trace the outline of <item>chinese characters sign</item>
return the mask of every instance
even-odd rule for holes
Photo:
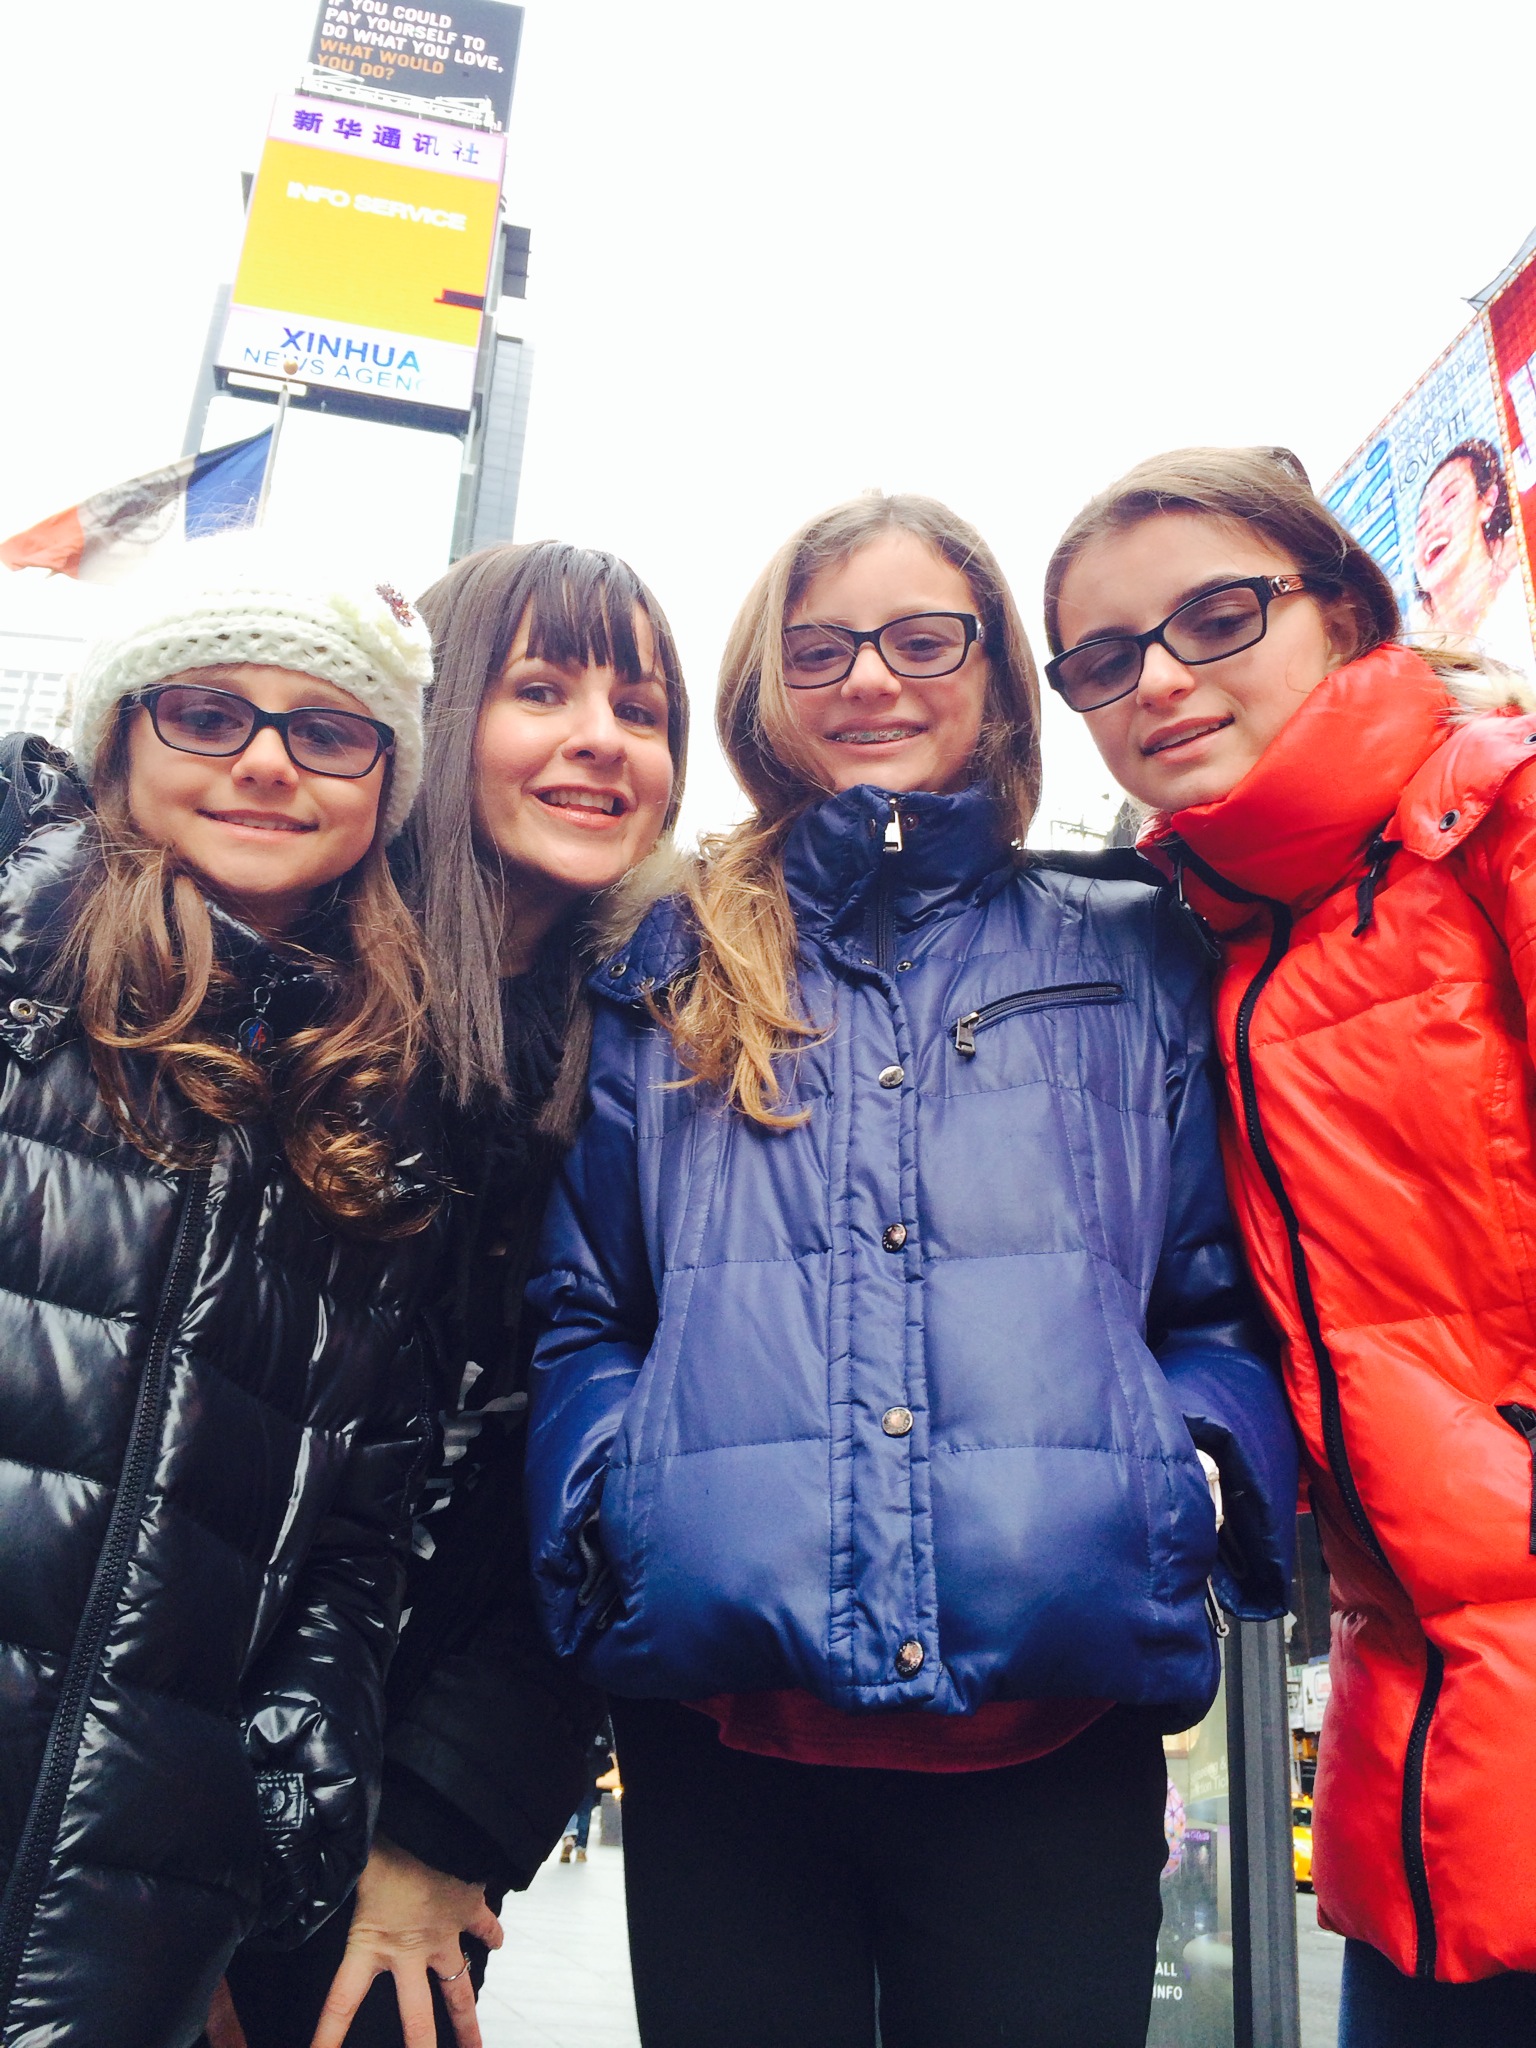
[[[1327,504],[1391,578],[1409,634],[1451,637],[1533,676],[1532,613],[1526,564],[1536,529],[1536,451],[1521,414],[1536,431],[1536,362],[1536,276],[1528,264],[1458,337],[1321,493]]]
[[[429,8],[383,0],[327,0],[320,6],[310,57],[313,65],[343,73],[361,83],[417,98],[486,102],[502,129],[508,121],[522,21],[522,8],[499,0],[451,0],[447,7]]]
[[[277,102],[252,197],[232,303],[218,362],[225,369],[279,375],[284,359],[297,359],[302,381],[467,412],[496,236],[504,137],[322,99],[287,96]]]

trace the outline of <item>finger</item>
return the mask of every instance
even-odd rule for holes
[[[494,1950],[503,1946],[504,1932],[499,1920],[487,1905],[482,1904],[481,1908],[467,1923],[464,1931],[472,1935]]]
[[[376,1974],[372,1964],[361,1956],[348,1953],[338,1969],[323,2007],[310,2048],[343,2048],[350,2025]]]
[[[409,1970],[397,1969],[395,1973],[395,1986],[405,2048],[437,2048],[437,2031],[429,1982],[424,1969],[418,1964]]]
[[[440,1990],[454,2030],[455,2048],[483,2048],[472,1981],[467,1970],[464,1975],[450,1982],[440,1979]]]

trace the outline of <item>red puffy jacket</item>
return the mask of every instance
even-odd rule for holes
[[[1536,1968],[1536,1085],[1528,1040],[1536,1008],[1536,720],[1529,705],[1471,717],[1420,657],[1386,646],[1328,676],[1227,798],[1151,821],[1142,843],[1225,939],[1217,1025],[1234,1116],[1227,1143],[1228,1177],[1254,1271],[1285,1340],[1286,1370],[1333,1591],[1332,1683],[1316,1787],[1314,1879],[1324,1923],[1374,1946],[1404,1972],[1456,1982]]]

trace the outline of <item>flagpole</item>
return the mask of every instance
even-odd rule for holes
[[[286,359],[282,366],[284,375],[278,389],[277,410],[264,466],[254,523],[260,527],[264,522],[279,444],[290,398],[295,393],[302,395],[306,387],[293,382],[299,366],[296,359]]]

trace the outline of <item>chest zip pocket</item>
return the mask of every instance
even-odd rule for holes
[[[1116,982],[1085,982],[1059,985],[1020,992],[994,1001],[960,1018],[949,1028],[957,1052],[964,1058],[974,1057],[976,1051],[975,1034],[1008,1017],[1022,1013],[1058,1008],[1119,1003],[1124,997],[1124,987]]]
[[[1499,1405],[1497,1413],[1525,1439],[1531,1448],[1533,1463],[1533,1486],[1529,1549],[1531,1554],[1536,1555],[1536,1409],[1517,1403]]]

